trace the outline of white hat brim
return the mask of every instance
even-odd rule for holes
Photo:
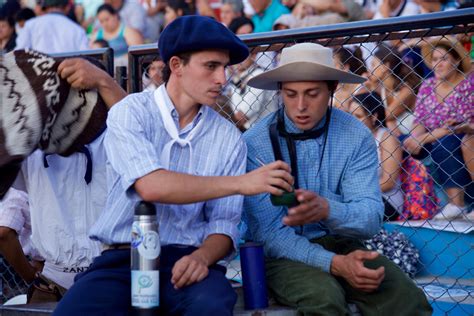
[[[263,90],[279,90],[279,83],[284,82],[323,81],[337,81],[343,83],[362,83],[366,81],[366,78],[355,74],[343,71],[317,63],[309,62],[295,62],[291,63],[285,64],[256,76],[249,80],[248,85]]]

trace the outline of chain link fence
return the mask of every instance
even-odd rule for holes
[[[369,78],[363,85],[339,85],[333,97],[333,106],[358,118],[372,130],[378,147],[380,184],[384,195],[386,223],[383,231],[366,244],[390,257],[423,287],[429,299],[438,309],[447,313],[455,310],[467,315],[472,314],[472,309],[465,309],[464,304],[474,304],[474,260],[472,252],[474,224],[472,208],[474,198],[473,169],[474,80],[470,69],[474,28],[474,8],[457,11],[373,21],[365,21],[241,36],[253,52],[246,62],[228,69],[228,81],[221,97],[212,107],[244,132],[267,114],[277,110],[281,103],[278,93],[251,88],[246,84],[250,78],[277,65],[280,52],[284,48],[300,42],[314,42],[333,49],[335,66]],[[152,90],[161,84],[161,71],[163,64],[157,56],[156,45],[143,45],[130,48],[127,83],[129,92],[138,92],[147,89]],[[18,281],[11,285],[2,270],[3,287],[10,287],[0,299],[5,299],[9,292],[21,291],[24,284]],[[241,281],[239,262],[235,259],[229,267],[228,277]]]
[[[474,219],[472,208],[474,198],[473,165],[474,81],[470,70],[474,24],[473,8],[421,16],[359,22],[241,36],[253,52],[246,62],[228,68],[228,80],[222,96],[212,107],[242,131],[248,129],[260,119],[281,107],[281,99],[277,92],[259,90],[246,85],[250,78],[276,66],[282,49],[301,42],[314,42],[333,49],[335,66],[369,78],[363,85],[339,84],[333,98],[333,107],[352,114],[371,128],[378,147],[380,184],[383,192],[386,222],[382,231],[365,245],[385,254],[396,263],[422,287],[437,312],[471,315],[474,302],[474,258],[472,254]],[[129,91],[134,92],[154,88],[161,83],[160,74],[156,70],[160,64],[155,45],[138,47],[130,51]],[[235,259],[228,267],[228,277],[241,282],[239,260]]]

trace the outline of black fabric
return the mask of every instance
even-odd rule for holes
[[[278,110],[276,122],[270,125],[269,130],[271,142],[275,158],[275,160],[279,160],[284,161],[281,151],[278,137],[282,137],[285,139],[289,153],[290,159],[291,173],[294,179],[294,188],[299,189],[298,176],[298,166],[297,153],[295,141],[304,141],[310,139],[314,139],[318,138],[324,134],[326,135],[324,143],[318,171],[320,169],[322,160],[324,155],[325,146],[327,138],[327,132],[331,116],[332,106],[327,108],[325,124],[320,128],[308,131],[304,131],[303,133],[291,133],[286,131],[284,120],[284,109],[282,108]]]
[[[0,173],[1,177],[0,186],[0,200],[2,200],[11,186],[12,186],[21,168],[21,165],[22,159],[18,160],[16,160],[9,163],[5,165],[0,167]]]

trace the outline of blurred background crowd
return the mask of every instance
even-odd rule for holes
[[[474,55],[472,45],[474,38],[471,33],[442,38],[401,40],[334,47],[334,61],[337,66],[368,78],[363,85],[339,85],[334,98],[334,106],[360,117],[372,131],[379,147],[380,167],[380,184],[387,198],[387,216],[395,220],[409,205],[403,206],[408,189],[403,190],[402,171],[408,168],[405,157],[409,156],[422,160],[425,153],[434,163],[437,183],[443,188],[445,217],[454,218],[467,212],[466,191],[471,184],[473,173],[472,147],[473,99],[473,77],[471,73],[471,61]],[[237,35],[275,31],[372,19],[380,19],[459,9],[474,6],[473,0],[202,0],[0,0],[0,51],[7,52],[15,49],[30,48],[46,53],[72,52],[94,48],[109,47],[113,48],[115,66],[127,66],[128,46],[146,43],[156,43],[164,27],[179,16],[196,14],[208,16],[221,22]],[[243,132],[260,118],[277,109],[279,100],[273,92],[247,87],[248,80],[276,64],[278,60],[278,52],[254,53],[244,62],[229,69],[229,79],[218,107]],[[161,82],[161,71],[164,65],[158,57],[147,64],[143,71],[143,89],[154,90]],[[425,205],[421,209],[426,210],[431,206]]]

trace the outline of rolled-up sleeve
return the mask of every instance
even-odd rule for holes
[[[156,170],[164,168],[159,161],[159,155],[156,148],[151,141],[151,135],[147,134],[146,129],[149,119],[147,115],[146,110],[133,96],[129,96],[117,104],[110,110],[107,122],[108,127],[104,142],[105,148],[109,162],[114,171],[120,175],[120,181],[122,181],[122,186],[128,190],[133,187],[136,180]]]
[[[5,197],[0,203],[0,226],[7,227],[11,229],[16,231],[19,235],[27,222],[27,218],[25,218],[25,214],[29,211],[28,198],[25,192],[10,188]]]
[[[237,250],[239,238],[240,238],[239,234],[238,225],[241,219],[243,203],[243,195],[235,195],[207,201],[205,205],[205,215],[208,221],[208,223],[204,240],[211,234],[222,234],[231,238],[233,243],[234,251]],[[240,138],[238,143],[227,162],[222,176],[235,176],[244,174],[246,169],[246,158],[247,152],[245,143]]]

